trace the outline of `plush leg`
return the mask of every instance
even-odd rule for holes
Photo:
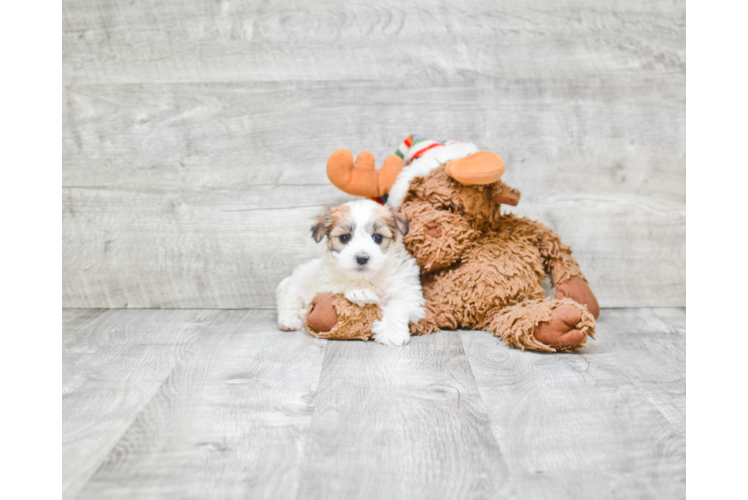
[[[424,308],[426,317],[415,323],[410,324],[410,335],[426,335],[443,328],[448,329],[456,329],[462,327],[466,324],[465,313],[468,309],[465,300],[471,298],[459,293],[459,286],[453,276],[460,266],[454,269],[431,273],[422,278],[422,289],[424,298],[426,302]]]
[[[415,323],[410,323],[409,325],[410,335],[427,335],[435,331],[441,330],[438,326],[436,313],[437,309],[434,304],[427,301],[425,308],[426,317]]]
[[[376,304],[367,305],[362,307],[350,302],[341,295],[323,294],[317,294],[311,302],[303,325],[313,337],[336,340],[368,340],[373,334],[372,327],[373,323],[382,318],[382,312],[380,306]]]
[[[544,268],[537,257],[538,251],[533,242],[518,237],[510,231],[495,233],[487,233],[475,240],[473,245],[465,251],[461,262],[447,269],[426,274],[422,278],[423,295],[426,300],[426,318],[410,329],[412,334],[426,334],[438,329],[479,329],[493,317],[493,311],[502,309],[508,304],[544,297],[540,283],[544,276]]]
[[[577,348],[585,347],[585,342],[588,336],[594,338],[596,324],[592,315],[585,307],[570,299],[535,299],[526,301],[499,310],[484,328],[502,337],[506,344],[512,347],[548,352],[569,352]]]

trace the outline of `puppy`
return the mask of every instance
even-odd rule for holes
[[[309,304],[317,293],[341,294],[350,301],[358,305],[379,304],[382,309],[382,319],[373,324],[373,338],[380,343],[399,346],[410,341],[409,322],[416,322],[425,317],[424,304],[417,263],[404,248],[401,237],[408,233],[408,223],[386,206],[364,199],[328,209],[318,217],[311,229],[313,239],[318,243],[326,236],[328,251],[325,257],[308,262],[297,267],[291,276],[283,280],[277,288],[278,323],[281,330],[297,330],[301,328]]]

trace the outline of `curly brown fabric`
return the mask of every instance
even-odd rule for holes
[[[425,202],[437,210],[446,213],[458,214],[469,219],[471,228],[481,231],[489,229],[495,226],[499,216],[498,206],[493,197],[493,189],[491,185],[462,186],[446,174],[444,167],[439,167],[431,172],[428,176],[415,178],[411,182],[410,189],[400,209],[405,211],[411,202]]]
[[[366,341],[370,339],[373,333],[372,326],[374,322],[381,319],[382,313],[380,306],[376,304],[367,305],[362,307],[350,302],[341,295],[335,295],[332,301],[332,305],[337,313],[337,322],[333,328],[328,331],[324,332],[317,331],[310,327],[306,320],[303,326],[312,336],[319,338],[334,340],[351,340],[356,339]],[[307,313],[307,319],[311,311],[316,307],[314,303],[310,303],[309,309]]]
[[[584,346],[588,337],[594,338],[597,302],[568,246],[563,244],[557,234],[540,223],[508,213],[501,214],[500,201],[516,204],[521,194],[502,182],[486,185],[464,186],[448,176],[442,166],[425,176],[414,179],[399,211],[410,221],[410,232],[403,240],[407,249],[416,259],[422,271],[421,279],[426,306],[426,318],[410,326],[411,335],[429,334],[440,329],[479,329],[491,331],[511,347],[547,352],[568,352]],[[338,322],[330,333],[315,335],[324,338],[370,338],[372,316],[361,317],[362,308],[336,298]],[[548,273],[557,289],[557,299],[545,299],[541,283]]]
[[[486,329],[501,337],[508,346],[519,348],[547,352],[568,352],[576,348],[584,347],[587,336],[594,338],[595,328],[595,320],[585,307],[569,299],[536,299],[507,307],[495,314]],[[574,327],[583,334],[584,338],[580,343],[574,346],[561,346],[553,347],[538,340],[535,335],[536,328],[541,322],[551,322],[552,311],[563,305],[567,305],[578,309],[580,314],[580,320]]]
[[[552,284],[555,287],[562,282],[574,277],[585,279],[577,262],[571,255],[571,248],[563,244],[557,234],[550,229],[540,223],[535,222],[538,241],[538,247],[542,256],[546,269],[550,275]]]
[[[400,212],[409,222],[409,233],[403,237],[403,241],[407,248],[412,249],[411,253],[424,273],[441,269],[451,266],[460,258],[468,246],[472,244],[471,240],[479,236],[479,232],[472,229],[468,221],[463,217],[444,210],[438,210],[428,203],[420,201],[413,201],[402,208]]]
[[[500,181],[488,186],[462,186],[446,175],[443,168],[437,168],[424,178],[415,178],[400,210],[411,219],[411,226],[419,228],[414,237],[404,240],[406,247],[417,259],[422,268],[422,283],[426,306],[426,318],[410,328],[413,335],[428,334],[436,330],[464,328],[491,330],[512,347],[550,352],[571,350],[583,346],[588,335],[594,336],[595,320],[585,306],[575,303],[575,307],[584,310],[577,335],[562,322],[550,323],[552,334],[577,345],[547,345],[536,338],[536,325],[543,321],[551,321],[550,312],[561,303],[573,302],[561,293],[557,302],[545,301],[541,281],[550,273],[554,287],[573,278],[585,279],[568,246],[564,245],[556,233],[540,223],[510,214],[502,214],[497,199],[519,200],[520,193]],[[427,231],[436,225],[443,229],[440,238],[429,237]]]
[[[501,180],[492,185],[492,196],[495,201],[500,204],[506,204],[512,206],[517,206],[521,195],[519,190],[510,187]]]

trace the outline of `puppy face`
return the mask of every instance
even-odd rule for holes
[[[395,213],[389,208],[370,200],[358,200],[336,207],[329,208],[317,218],[316,223],[312,228],[312,237],[319,243],[326,235],[328,249],[338,269],[352,279],[368,279],[375,275],[383,268],[388,256],[388,250],[398,234],[405,235],[408,231],[408,224],[406,220]]]

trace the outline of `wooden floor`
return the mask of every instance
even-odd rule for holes
[[[167,310],[63,309],[63,499],[167,498],[340,499],[358,498],[407,499],[513,498],[530,499],[685,498],[686,443],[685,308],[604,309],[598,327],[598,339],[576,354],[547,355],[513,350],[485,332],[443,332],[415,339],[404,349],[374,343],[321,341],[301,332],[281,332],[275,327],[273,310]]]

